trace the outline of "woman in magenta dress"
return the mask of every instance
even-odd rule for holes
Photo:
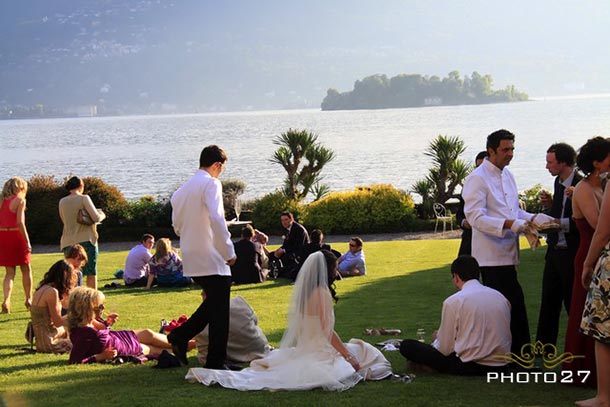
[[[31,245],[25,224],[25,214],[27,186],[27,182],[20,177],[13,177],[4,184],[0,209],[0,266],[7,268],[3,288],[4,300],[1,307],[1,313],[10,313],[13,283],[18,265],[22,273],[22,281],[25,294],[25,305],[28,310],[31,305],[31,295],[32,275],[30,264]]]
[[[563,364],[563,370],[569,370],[576,374],[580,370],[590,370],[591,374],[585,385],[596,386],[595,343],[593,338],[584,335],[579,332],[580,325],[587,292],[582,286],[581,279],[584,263],[598,219],[603,193],[601,180],[599,174],[610,171],[610,141],[600,137],[596,137],[590,140],[580,148],[577,160],[577,166],[586,176],[576,185],[572,198],[573,217],[579,230],[580,242],[575,258],[573,286],[568,324],[565,341],[565,352],[569,352],[576,356],[584,356],[584,358],[577,358]]]
[[[109,314],[106,320],[102,319],[105,298],[102,292],[86,287],[76,287],[70,295],[69,304],[68,323],[72,345],[69,362],[75,364],[100,362],[113,359],[117,357],[125,357],[142,361],[146,360],[148,356],[156,357],[160,355],[162,351],[171,349],[171,345],[164,334],[156,333],[149,329],[112,331],[110,328],[117,318],[117,314]],[[195,348],[195,341],[190,341],[189,350]]]

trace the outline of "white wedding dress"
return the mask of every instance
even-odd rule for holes
[[[299,273],[292,296],[288,320],[288,327],[282,339],[280,348],[272,351],[264,358],[252,361],[249,368],[239,371],[217,370],[201,368],[190,369],[185,377],[188,381],[211,385],[218,384],[224,387],[240,390],[306,390],[316,388],[339,391],[349,389],[362,380],[381,380],[392,374],[391,366],[379,350],[359,339],[352,339],[345,345],[358,361],[361,368],[358,372],[337,352],[330,342],[334,329],[334,317],[332,297],[328,289],[326,264],[323,253],[318,252],[309,256]]]

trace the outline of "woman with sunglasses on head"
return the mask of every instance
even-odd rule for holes
[[[68,325],[73,346],[70,355],[69,362],[75,364],[100,362],[113,359],[118,356],[135,358],[143,362],[150,356],[156,357],[160,355],[162,351],[172,349],[167,339],[166,335],[156,333],[149,329],[111,331],[110,327],[116,322],[117,315],[113,313],[108,315],[107,319],[103,320],[104,302],[105,298],[102,292],[86,287],[76,287],[70,295],[68,318]],[[195,342],[190,341],[188,350],[195,348]]]
[[[53,264],[45,275],[34,293],[32,304],[30,308],[32,329],[37,352],[62,354],[71,350],[71,343],[65,326],[66,318],[61,313],[63,300],[69,296],[70,290],[76,285],[76,275],[71,265],[64,260],[60,260]]]

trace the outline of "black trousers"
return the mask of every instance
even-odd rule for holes
[[[563,306],[569,315],[570,305],[574,275],[574,260],[576,252],[576,248],[570,248],[559,250],[554,247],[549,247],[546,254],[543,275],[541,300],[536,339],[541,341],[544,344],[550,343],[555,345],[557,341],[559,321],[562,307]]]
[[[465,255],[471,255],[472,239],[472,230],[470,229],[463,229],[460,246],[459,249],[458,256]]]
[[[520,355],[522,346],[526,344],[530,343],[530,334],[526,309],[523,291],[518,281],[515,265],[509,266],[493,266],[480,268],[482,277],[483,284],[496,290],[504,295],[511,305],[511,322],[510,326],[511,330],[512,340],[511,352]]]
[[[172,343],[186,342],[202,331],[205,327],[209,325],[209,346],[206,367],[211,368],[219,368],[225,363],[229,329],[231,276],[212,275],[208,276],[193,277],[193,280],[204,290],[206,297],[198,308],[184,324],[172,331],[171,335]]]
[[[506,370],[505,366],[488,366],[479,364],[475,362],[464,362],[454,353],[447,356],[444,355],[431,345],[423,343],[413,339],[406,339],[401,343],[400,352],[405,358],[413,362],[425,365],[441,373],[460,375],[483,375],[489,372]]]

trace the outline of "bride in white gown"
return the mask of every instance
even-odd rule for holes
[[[279,349],[270,352],[268,356],[251,362],[250,367],[241,371],[219,370],[195,368],[189,370],[185,379],[194,382],[200,382],[206,385],[219,384],[224,387],[242,390],[304,390],[318,388],[329,390],[345,390],[355,386],[360,380],[379,380],[392,375],[391,366],[380,351],[364,341],[353,339],[345,345],[334,330],[333,298],[336,302],[335,292],[332,286],[337,274],[336,258],[331,252],[321,251],[309,256],[299,272],[291,299],[288,317],[288,327],[284,334]]]

